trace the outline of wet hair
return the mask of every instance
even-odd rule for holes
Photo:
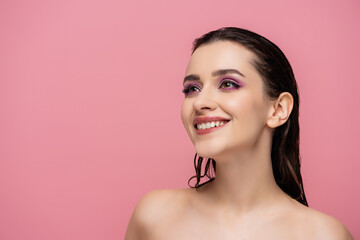
[[[276,128],[274,132],[272,142],[271,157],[273,173],[276,183],[284,192],[304,205],[308,206],[304,191],[300,170],[299,137],[299,97],[297,89],[297,85],[291,65],[282,51],[273,43],[264,37],[248,30],[232,27],[225,27],[205,34],[194,41],[193,45],[192,54],[198,48],[203,45],[219,41],[230,41],[242,45],[254,54],[255,58],[252,63],[255,68],[262,77],[264,84],[264,89],[265,95],[268,99],[273,100],[277,99],[282,92],[289,92],[292,96],[294,101],[292,111],[287,121],[282,125]],[[189,179],[188,183],[190,187],[197,188],[215,179],[216,167],[215,159],[207,158],[203,167],[203,157],[195,155],[194,161],[195,175]],[[190,184],[193,179],[197,179],[195,185]],[[202,180],[206,177],[207,181]]]

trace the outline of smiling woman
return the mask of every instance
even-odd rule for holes
[[[342,223],[333,218],[309,208],[306,199],[300,172],[299,149],[299,100],[296,82],[290,64],[279,48],[267,39],[255,33],[240,28],[224,28],[208,33],[195,41],[193,51],[186,72],[183,91],[185,95],[181,113],[183,124],[196,150],[195,161],[196,175],[189,180],[196,178],[195,188],[154,191],[145,196],[138,204],[129,223],[126,239],[239,239],[353,239]],[[203,159],[206,159],[205,174],[201,172]],[[206,175],[210,180],[201,182]]]

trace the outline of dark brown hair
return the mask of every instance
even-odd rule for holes
[[[290,64],[283,52],[273,43],[264,37],[248,30],[232,27],[226,27],[205,34],[194,41],[192,54],[198,47],[203,45],[218,41],[229,41],[237,43],[245,47],[252,52],[253,52],[256,58],[252,63],[262,77],[264,84],[265,95],[270,99],[277,99],[282,92],[289,92],[293,97],[294,102],[292,111],[286,123],[276,128],[273,137],[271,153],[272,167],[275,180],[279,187],[290,196],[306,206],[308,206],[304,191],[300,170],[299,137],[299,98],[296,81]],[[195,155],[194,162],[196,175],[189,179],[189,186],[192,179],[196,178],[196,182],[195,186],[190,186],[197,188],[215,179],[216,163],[214,159],[208,158],[204,168],[204,174],[202,175],[202,166],[203,158],[199,156]],[[208,181],[200,183],[206,175]]]

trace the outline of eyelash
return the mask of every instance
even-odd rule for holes
[[[219,85],[219,88],[225,84],[232,84],[232,86],[230,87],[225,87],[224,89],[228,90],[232,90],[240,88],[241,86],[235,82],[227,79],[225,79],[221,81]],[[185,95],[186,96],[187,96],[196,91],[196,90],[193,89],[197,88],[199,92],[201,88],[196,85],[190,84],[189,85],[185,87],[182,91]]]
[[[225,83],[229,83],[233,85],[232,87],[228,87],[227,89],[236,89],[240,88],[240,85],[233,81],[232,80],[224,79],[224,80],[220,82],[220,87]]]
[[[189,85],[185,87],[182,91],[185,95],[186,96],[187,96],[193,92],[194,88],[196,88],[200,91],[199,87],[195,85],[189,84]]]

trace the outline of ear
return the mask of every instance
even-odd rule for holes
[[[276,100],[272,101],[269,112],[268,119],[266,123],[271,128],[275,128],[285,123],[289,117],[293,107],[293,98],[291,94],[287,92],[282,92]]]

